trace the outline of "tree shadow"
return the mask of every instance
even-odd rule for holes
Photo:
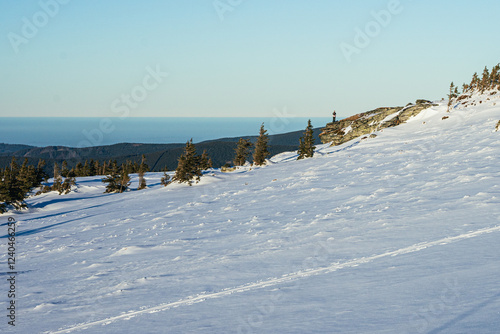
[[[436,334],[455,325],[461,321],[472,315],[476,313],[490,304],[500,297],[500,293],[499,293],[479,304],[467,311],[459,315],[458,316],[439,327],[435,329],[428,332],[428,334]]]
[[[93,215],[87,216],[81,217],[66,221],[53,224],[33,229],[23,231],[19,232],[16,233],[16,237],[17,237],[36,234],[55,227],[57,226],[66,224],[72,222],[97,216],[97,214]],[[8,233],[7,235],[0,236],[0,239],[5,239],[9,237]],[[52,216],[60,215],[63,213],[58,213],[60,214],[49,215]],[[39,219],[43,217],[40,217],[36,219]]]

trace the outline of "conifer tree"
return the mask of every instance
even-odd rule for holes
[[[108,166],[106,161],[104,161],[103,164],[102,168],[100,173],[102,174],[100,175],[106,175],[108,172]]]
[[[10,199],[8,186],[6,180],[5,170],[1,169],[0,170],[0,214],[7,212],[7,206]]]
[[[500,64],[497,64],[497,65],[493,67],[490,76],[490,80],[491,86],[490,84],[490,89],[499,89],[500,81]]]
[[[453,99],[457,97],[457,89],[452,81],[450,85],[450,90],[448,96],[449,99],[447,107],[447,112],[450,112],[451,104],[452,106]]]
[[[205,149],[199,159],[199,167],[202,171],[213,167],[212,162],[206,151]]]
[[[462,87],[462,93],[464,93],[468,91],[469,90],[469,86],[468,85],[464,83]]]
[[[180,183],[187,182],[191,187],[193,180],[192,182],[193,178],[197,183],[200,179],[201,174],[202,175],[199,161],[200,161],[199,157],[196,154],[196,149],[191,140],[187,142],[184,152],[178,159],[178,165],[174,177],[171,179]]]
[[[37,183],[38,185],[47,180],[49,176],[48,175],[45,171],[44,169],[45,165],[45,161],[41,159],[40,159],[37,165],[36,170],[36,177]]]
[[[298,158],[296,159],[299,160],[304,158],[308,158],[313,157],[315,148],[315,140],[313,134],[313,128],[311,122],[311,120],[308,120],[308,124],[303,135],[299,140]]]
[[[129,170],[130,167],[126,165],[122,165],[122,169],[119,180],[119,184],[120,188],[119,189],[119,193],[121,193],[127,190],[131,182],[130,181]]]
[[[88,172],[88,176],[95,176],[96,174],[95,161],[92,159],[91,159],[88,165],[88,169],[87,167]]]
[[[90,161],[86,160],[85,161],[83,168],[83,175],[81,176],[91,176],[91,174],[89,162]]]
[[[17,178],[19,170],[17,163],[13,157],[11,164],[3,170],[3,174],[1,182],[0,191],[0,213],[3,213],[7,211],[7,207],[11,205],[16,209],[21,209],[25,207],[24,199],[25,195],[22,191]]]
[[[264,123],[262,123],[259,134],[259,136],[257,139],[255,146],[255,150],[253,156],[253,161],[255,165],[259,166],[265,164],[265,160],[269,155],[270,154],[268,150],[268,141],[269,139],[267,134],[267,130],[264,129]]]
[[[100,164],[98,160],[97,159],[94,163],[94,167],[95,173],[94,175],[102,175],[101,173],[101,169]]]
[[[246,139],[240,138],[237,144],[237,146],[235,150],[235,157],[233,161],[234,165],[237,166],[243,166],[247,160],[247,156],[248,157],[250,153],[250,148],[254,145],[250,142],[251,141]]]
[[[37,171],[34,166],[28,165],[28,161],[26,158],[20,168],[14,156],[9,166],[2,170],[0,170],[0,213],[3,213],[7,211],[9,205],[14,207],[16,209],[21,209],[26,207],[24,200],[29,194],[33,188],[39,186]]]
[[[38,186],[37,179],[36,171],[33,165],[28,165],[28,160],[26,157],[24,161],[20,168],[16,178],[22,194],[25,195],[29,194],[34,187]]]
[[[482,78],[480,84],[480,89],[481,93],[484,93],[485,90],[489,89],[490,85],[490,75],[489,71],[487,67],[484,67]]]
[[[72,176],[65,178],[63,183],[62,183],[60,188],[59,191],[59,195],[63,194],[61,193],[67,194],[71,192],[71,187],[76,185],[76,181],[75,177],[70,177]]]
[[[71,168],[68,173],[67,177],[74,177],[72,178],[76,177],[76,174],[74,168]]]
[[[108,174],[105,178],[102,179],[102,182],[106,184],[106,188],[105,193],[121,192],[120,191],[121,187],[120,186],[120,181],[121,175],[119,172],[116,162],[112,163],[109,169]]]
[[[85,176],[84,170],[83,166],[81,162],[77,162],[76,166],[75,167],[75,172],[76,176],[80,177],[81,176]]]
[[[66,160],[65,159],[62,163],[61,174],[63,177],[67,177],[69,173],[68,166],[68,164]]]
[[[49,176],[45,171],[44,169],[45,165],[45,161],[41,159],[40,159],[36,168],[36,181],[37,186],[41,186],[40,190],[36,193],[36,195],[40,195],[42,193],[46,193],[51,191],[51,187],[46,184],[48,182]]]
[[[170,182],[170,177],[165,171],[161,179],[161,184],[166,187]]]
[[[473,91],[479,88],[479,80],[480,82],[477,72],[475,72],[472,78],[471,82],[469,86],[471,89]]]
[[[145,155],[142,155],[142,159],[141,163],[138,168],[139,183],[138,190],[145,189],[147,186],[146,180],[144,178],[145,173],[149,170],[149,169],[146,163],[146,159]]]
[[[53,175],[54,173],[53,180],[52,191],[58,191],[60,194],[61,192],[62,183],[63,181],[60,172],[59,166],[58,165],[56,161],[54,164],[54,168]]]

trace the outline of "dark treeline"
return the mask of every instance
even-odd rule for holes
[[[140,163],[142,154],[146,156],[151,171],[159,172],[166,169],[171,171],[176,169],[179,157],[183,152],[185,144],[140,144],[126,143],[86,148],[74,148],[57,146],[41,147],[32,147],[24,145],[0,144],[0,168],[4,168],[10,164],[11,157],[14,156],[21,161],[27,156],[29,163],[36,166],[39,159],[46,160],[45,170],[52,178],[54,162],[56,162],[61,166],[65,160],[70,171],[79,162],[84,166],[86,159],[88,164],[93,160],[101,164],[116,160],[118,165],[131,161]],[[213,162],[214,166],[222,166],[226,164],[232,164],[234,157],[234,150],[237,146],[240,137],[226,138],[196,143],[196,150],[199,155],[206,150]],[[271,156],[284,152],[297,150],[299,138],[302,134],[302,130],[288,133],[269,135],[269,151]],[[242,137],[253,144],[257,141],[258,135]],[[319,142],[320,127],[313,130],[315,140]],[[253,163],[253,158],[251,154],[247,160]]]

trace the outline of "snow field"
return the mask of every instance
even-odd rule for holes
[[[260,168],[245,167],[231,173],[210,170],[196,186],[173,184],[165,188],[160,185],[161,173],[149,173],[146,179],[150,189],[119,194],[103,194],[104,188],[99,177],[79,178],[77,192],[62,196],[50,193],[30,198],[30,212],[14,215],[18,221],[19,277],[19,326],[15,329],[21,333],[119,333],[132,332],[277,333],[333,332],[346,333],[494,333],[499,326],[500,297],[498,287],[498,241],[500,237],[499,133],[493,131],[500,116],[500,109],[491,101],[446,114],[446,105],[430,108],[403,125],[379,131],[376,138],[352,141],[337,147],[319,144],[315,158],[295,161],[295,153],[283,153],[270,159],[270,165]],[[132,189],[138,185],[134,175]],[[7,304],[0,300],[0,309]]]

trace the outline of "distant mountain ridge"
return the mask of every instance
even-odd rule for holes
[[[172,170],[176,168],[178,158],[183,152],[186,143],[159,144],[123,143],[110,145],[80,148],[61,146],[54,146],[38,147],[26,145],[8,144],[0,143],[0,168],[7,166],[13,155],[20,160],[27,158],[30,164],[36,164],[39,159],[45,159],[47,166],[47,172],[51,172],[54,162],[61,163],[66,160],[70,169],[80,162],[91,159],[100,161],[111,160],[116,160],[119,164],[128,161],[140,161],[142,154],[146,156],[151,171],[159,171],[165,168]],[[228,163],[232,163],[237,142],[241,137],[228,137],[196,143],[196,147],[200,154],[206,149],[216,168]],[[289,151],[297,150],[299,139],[304,131],[295,131],[283,134],[269,135],[269,142],[271,155]],[[319,135],[321,131],[318,127],[314,132],[316,142],[320,143]],[[242,138],[248,139],[254,142],[258,136],[243,136]]]

